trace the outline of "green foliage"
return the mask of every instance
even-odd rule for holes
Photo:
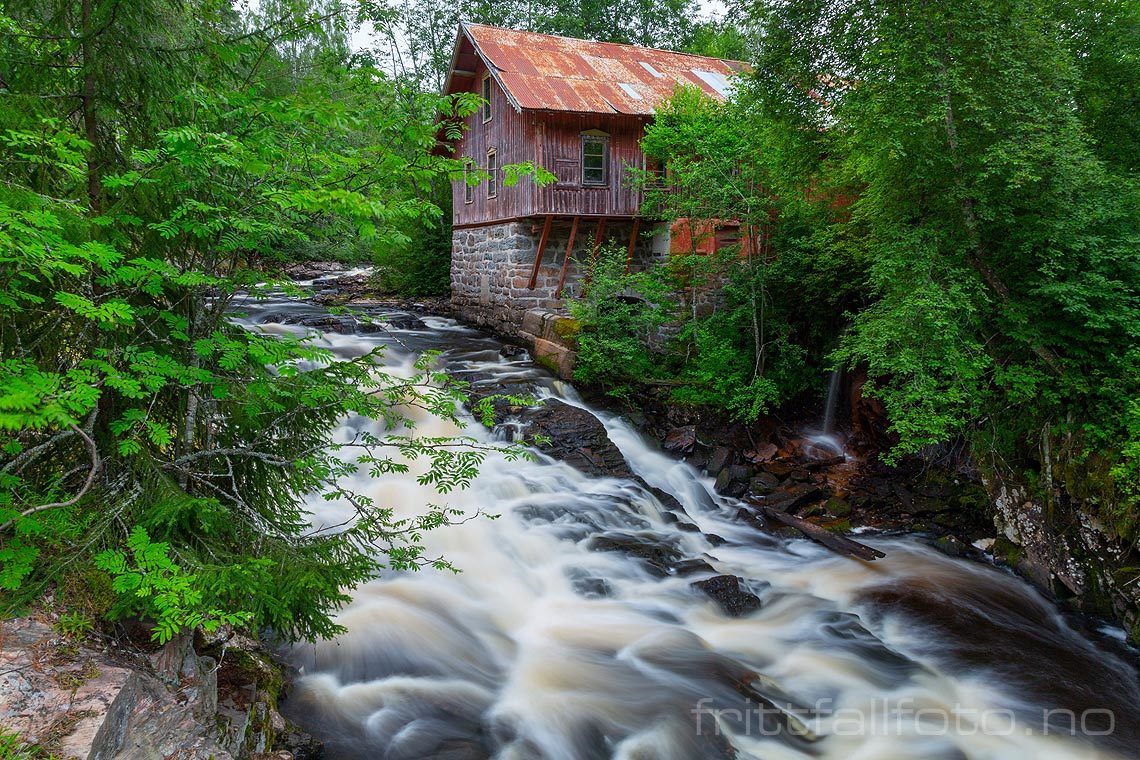
[[[615,245],[602,245],[588,271],[588,281],[583,296],[569,304],[570,314],[582,324],[577,337],[578,350],[574,373],[576,379],[603,387],[611,394],[621,396],[630,393],[637,384],[656,375],[658,359],[649,346],[657,330],[671,320],[674,303],[668,298],[667,286],[657,272],[625,273],[625,252]]]
[[[681,336],[700,346],[704,361],[669,369],[668,378],[696,380],[677,393],[699,402],[731,407],[715,384],[725,376],[742,383],[745,358],[766,357],[753,410],[794,396],[835,363],[866,369],[871,380],[863,390],[882,399],[899,442],[889,460],[962,437],[972,441],[977,459],[1049,485],[1054,473],[1086,470],[1088,478],[1068,478],[1069,495],[1087,500],[1123,536],[1133,536],[1140,521],[1140,431],[1134,401],[1140,394],[1140,214],[1134,86],[1140,60],[1140,17],[1134,4],[1074,0],[1055,4],[1029,0],[894,6],[859,1],[831,5],[810,0],[782,0],[753,4],[743,25],[755,42],[752,75],[738,78],[734,95],[722,104],[683,90],[659,110],[642,146],[670,169],[664,179],[641,173],[647,200],[669,221],[736,219],[760,232],[718,314],[688,321]],[[740,335],[754,336],[752,351]]]
[[[733,249],[716,256],[676,256],[668,263],[643,272],[625,273],[625,252],[613,246],[602,246],[583,296],[569,305],[572,316],[580,323],[575,379],[604,388],[611,396],[628,397],[645,383],[670,386],[672,399],[683,404],[715,406],[728,412],[733,418],[752,421],[805,387],[810,380],[804,369],[803,351],[787,339],[791,329],[783,323],[782,332],[768,334],[763,353],[754,352],[752,314],[753,278],[763,276],[768,270],[750,268],[747,262],[739,262]],[[720,308],[693,308],[693,299],[705,296],[722,302]],[[772,319],[767,329],[774,330]]]
[[[213,633],[222,625],[240,626],[250,621],[252,614],[244,612],[230,613],[204,605],[204,597],[199,578],[180,567],[169,557],[170,547],[166,542],[152,543],[144,528],[136,525],[127,540],[127,551],[106,550],[94,558],[95,566],[113,577],[113,589],[120,599],[111,612],[113,617],[135,616],[155,619],[152,638],[162,645],[184,630],[201,629],[207,633]]]
[[[26,743],[21,740],[18,734],[13,733],[4,728],[0,728],[0,760],[34,760],[37,756],[29,747]]]
[[[841,234],[823,235],[842,210],[811,203],[797,186],[796,168],[819,165],[794,154],[795,144],[775,124],[757,118],[757,105],[746,80],[737,80],[737,97],[721,103],[692,88],[681,89],[659,109],[654,123],[648,127],[642,145],[646,153],[668,169],[666,173],[633,172],[644,191],[647,204],[696,243],[724,219],[739,231],[739,242],[722,248],[716,256],[674,255],[669,267],[675,290],[688,305],[677,312],[685,316],[669,352],[667,379],[678,384],[673,396],[677,401],[719,407],[738,419],[753,420],[806,391],[819,389],[827,354],[843,326],[843,311],[857,304],[866,263]],[[691,293],[709,293],[700,309]]]
[[[5,9],[0,40],[8,66],[0,96],[0,282],[0,581],[5,609],[34,600],[50,582],[76,595],[88,589],[100,596],[84,613],[151,616],[160,641],[192,628],[239,622],[291,639],[333,635],[339,630],[331,617],[353,586],[388,568],[448,567],[444,560],[424,555],[423,532],[467,516],[436,506],[410,519],[346,487],[356,472],[404,472],[415,458],[431,465],[421,481],[443,492],[468,485],[489,449],[472,440],[420,437],[406,410],[416,408],[455,421],[465,387],[443,378],[426,356],[411,378],[380,373],[375,353],[342,362],[307,339],[247,331],[231,321],[236,300],[263,295],[264,272],[310,247],[344,240],[347,248],[394,248],[408,243],[408,230],[439,218],[430,191],[463,172],[459,161],[433,153],[439,128],[434,116],[463,116],[478,106],[477,98],[418,95],[412,100],[384,73],[347,55],[337,13],[304,2],[274,2],[263,25],[247,27],[226,2],[60,0]],[[352,518],[337,531],[313,532],[305,502],[316,493],[351,504]],[[368,418],[381,430],[334,444],[332,433],[347,414]],[[114,576],[109,589],[87,576]]]
[[[755,67],[723,106],[680,92],[646,135],[647,151],[670,163],[671,175],[655,199],[669,218],[753,220],[773,243],[751,312],[772,319],[773,329],[820,369],[834,362],[866,368],[871,379],[865,390],[883,400],[899,442],[892,458],[960,437],[971,439],[977,458],[1050,480],[1050,471],[1077,468],[1110,473],[1094,490],[1079,489],[1123,535],[1131,535],[1139,517],[1137,490],[1136,362],[1140,320],[1140,186],[1137,182],[1134,87],[1140,26],[1134,4],[1024,0],[886,7],[868,1],[826,5],[811,0],[784,0],[754,5],[746,26],[756,31]],[[798,316],[781,290],[789,287],[802,308],[826,315],[815,320]],[[842,333],[838,351],[824,351]]]
[[[57,622],[56,627],[59,632],[66,637],[79,640],[83,639],[94,629],[95,625],[94,621],[86,615],[80,612],[67,612],[62,614]]]
[[[439,183],[432,193],[433,200],[441,210],[441,220],[413,220],[407,231],[407,241],[400,245],[377,249],[372,259],[377,270],[374,278],[380,290],[407,296],[446,295],[450,289],[451,239],[451,183]]]

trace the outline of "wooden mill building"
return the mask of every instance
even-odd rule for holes
[[[518,335],[527,310],[555,310],[580,290],[584,269],[599,240],[617,241],[625,247],[630,264],[668,254],[668,231],[640,216],[641,195],[628,178],[627,167],[647,168],[639,143],[656,107],[673,94],[679,85],[696,86],[715,99],[726,96],[730,77],[744,68],[738,62],[613,43],[594,42],[472,24],[461,24],[444,93],[476,92],[486,101],[479,112],[469,117],[455,154],[486,170],[490,177],[475,185],[456,181],[453,191],[452,301],[457,311],[467,318]],[[502,182],[502,165],[531,161],[556,175],[555,183],[540,187],[527,178],[508,188]]]

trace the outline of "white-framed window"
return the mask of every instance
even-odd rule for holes
[[[498,185],[498,167],[497,154],[496,150],[492,148],[487,151],[487,157],[486,168],[488,175],[487,198],[493,198],[497,197]]]
[[[646,156],[644,158],[644,164],[647,175],[646,182],[646,186],[657,188],[664,187],[667,174],[667,166],[663,160]]]
[[[471,161],[469,159],[465,161],[463,174],[464,190],[464,204],[472,204],[474,200],[474,191],[475,189],[471,182],[470,174],[471,168]]]
[[[482,118],[483,124],[492,120],[492,108],[491,104],[492,96],[492,82],[489,74],[485,74],[482,80],[481,94],[484,101],[481,108]]]
[[[608,137],[598,135],[584,134],[582,138],[582,153],[581,168],[582,186],[605,186],[609,184],[608,171],[609,166],[608,145]]]

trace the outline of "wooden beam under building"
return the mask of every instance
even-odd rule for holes
[[[634,219],[625,265],[625,273],[629,274],[635,251],[639,231],[640,217],[635,217]]]
[[[580,217],[574,216],[565,252],[564,259],[561,270],[557,289],[555,294],[555,298],[562,298],[563,290],[567,276],[573,250],[573,246]]]
[[[598,222],[594,237],[594,243],[590,259],[591,265],[596,261],[603,237],[605,229],[606,217],[603,216],[598,219]]]
[[[537,250],[536,255],[529,282],[528,289],[533,290],[535,289],[538,274],[549,237],[553,219],[553,215],[547,215]]]

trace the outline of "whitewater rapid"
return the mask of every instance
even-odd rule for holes
[[[734,518],[739,503],[713,494],[709,478],[658,450],[622,419],[587,406],[573,389],[522,358],[503,358],[497,341],[445,318],[425,318],[424,328],[363,335],[323,333],[279,322],[281,314],[318,313],[300,302],[272,301],[247,308],[246,325],[270,332],[313,332],[315,341],[342,357],[358,356],[385,344],[384,371],[407,374],[420,351],[441,350],[441,363],[458,376],[587,408],[600,419],[636,474],[674,496],[699,530],[681,529],[653,493],[631,480],[592,477],[539,454],[535,463],[490,456],[470,489],[442,495],[415,480],[426,465],[414,462],[410,474],[360,478],[352,485],[402,516],[413,517],[430,504],[496,514],[425,534],[429,554],[444,556],[463,572],[390,573],[353,591],[353,599],[336,617],[348,632],[332,641],[295,646],[289,654],[302,672],[284,707],[288,716],[325,743],[330,760],[439,758],[687,760],[693,758],[831,759],[954,758],[1049,760],[1140,757],[1140,686],[1128,655],[1080,632],[1052,604],[1006,571],[941,555],[914,537],[870,539],[888,557],[872,564],[837,556],[810,542],[767,535]],[[661,575],[627,552],[596,550],[598,537],[618,536],[705,561],[713,570]],[[730,617],[690,583],[717,574],[737,576],[761,608],[744,617]],[[491,443],[499,435],[474,423],[463,429],[408,409],[421,436],[468,434]],[[310,505],[315,525],[337,525],[347,517],[349,507],[314,496]],[[344,441],[367,422],[349,419],[338,434]]]

